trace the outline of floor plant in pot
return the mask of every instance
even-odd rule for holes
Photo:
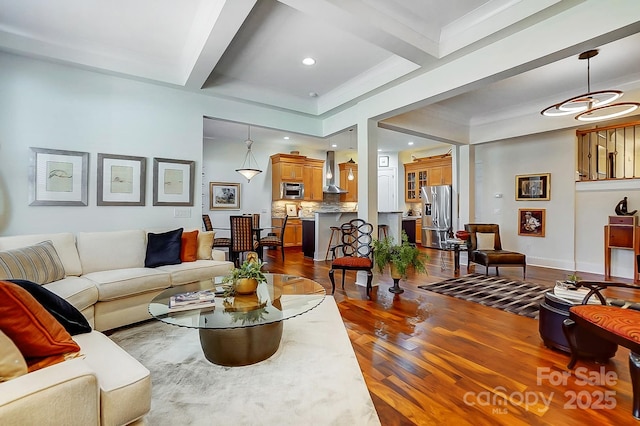
[[[403,292],[398,283],[400,279],[406,279],[409,269],[412,268],[417,273],[427,273],[426,263],[428,256],[419,250],[415,244],[409,243],[407,234],[402,230],[401,240],[401,244],[396,244],[393,237],[387,236],[382,239],[373,240],[374,254],[374,262],[379,272],[383,274],[388,264],[390,268],[390,274],[394,281],[394,286],[388,290],[394,293],[399,293]]]

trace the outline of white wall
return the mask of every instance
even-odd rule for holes
[[[320,126],[316,121],[297,115],[248,106],[170,88],[0,53],[0,235],[30,233],[173,227],[201,227],[202,146],[203,116],[212,116],[259,125],[266,124],[287,130],[315,135]],[[89,153],[89,205],[85,207],[29,206],[28,177],[29,147],[82,151]],[[137,207],[96,206],[97,153],[141,156],[147,158],[146,206]],[[195,202],[189,219],[174,219],[174,207],[152,207],[152,161],[154,157],[191,160],[196,162]],[[242,162],[224,163],[225,168],[234,169]]]

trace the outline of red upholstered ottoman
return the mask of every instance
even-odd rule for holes
[[[633,416],[640,420],[640,355],[640,312],[612,306],[594,305],[579,305],[570,308],[569,319],[564,321],[563,327],[573,355],[567,367],[572,369],[577,361],[579,354],[577,347],[576,329],[581,328],[596,335],[630,349],[629,367],[633,390]]]

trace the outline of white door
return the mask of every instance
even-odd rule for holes
[[[383,169],[378,169],[378,211],[384,212],[397,211],[398,207],[396,202],[397,196],[397,182],[396,177],[397,173],[395,168],[387,168]]]

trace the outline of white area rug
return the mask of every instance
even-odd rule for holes
[[[381,425],[333,297],[328,296],[318,307],[302,315],[285,321],[281,346],[271,358],[253,365],[241,367],[224,367],[215,365],[206,360],[201,349],[197,330],[177,327],[154,321],[114,332],[110,337],[151,371],[152,383],[152,398],[151,411],[146,420],[149,425],[335,425]]]

